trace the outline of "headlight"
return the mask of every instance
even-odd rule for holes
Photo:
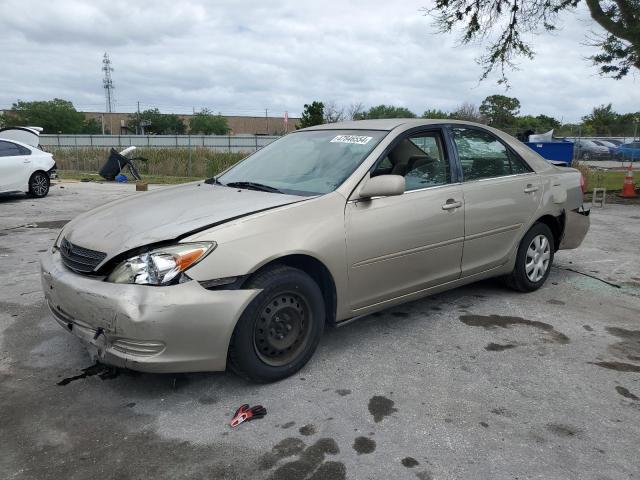
[[[108,277],[107,281],[115,283],[123,283],[149,285],[167,285],[181,273],[201,260],[216,247],[215,241],[205,243],[187,243],[164,247],[130,258],[119,264]]]

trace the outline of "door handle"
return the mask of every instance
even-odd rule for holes
[[[30,159],[25,159],[24,158],[23,163],[28,164],[26,163],[30,163]]]
[[[531,193],[535,192],[539,190],[539,187],[528,183],[524,190],[524,193]]]
[[[457,201],[453,199],[448,199],[442,206],[443,211],[444,210],[450,210],[458,208],[462,206],[462,202],[461,201]]]

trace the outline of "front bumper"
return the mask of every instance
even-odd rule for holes
[[[590,217],[589,219],[590,210],[583,207],[566,212],[565,215],[565,225],[562,239],[560,243],[559,249],[574,249],[580,246],[588,231],[590,226]]]
[[[145,372],[162,372],[221,371],[225,369],[229,341],[238,319],[251,300],[258,294],[259,290],[207,290],[195,281],[160,287],[111,283],[72,272],[63,265],[59,253],[47,252],[41,260],[41,278],[45,298],[55,320],[85,343],[91,355],[102,363]]]

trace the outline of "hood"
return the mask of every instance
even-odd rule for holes
[[[107,259],[132,249],[158,242],[172,240],[194,231],[201,230],[220,223],[256,212],[304,200],[310,197],[305,197],[232,188],[200,182],[169,188],[164,188],[141,194],[135,194],[97,208],[81,215],[68,224],[62,232],[67,241],[82,247],[107,253]]]

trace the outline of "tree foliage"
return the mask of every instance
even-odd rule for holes
[[[304,108],[298,128],[306,128],[312,126],[319,125],[324,123],[324,106],[323,102],[318,101],[314,101],[310,104],[305,104]]]
[[[533,131],[539,133],[547,132],[551,130],[560,128],[561,124],[556,118],[541,114],[536,116],[528,115],[517,117],[515,123],[518,131],[524,132],[525,131]]]
[[[85,120],[80,133],[83,134],[93,135],[102,134],[102,123],[95,118],[90,118]]]
[[[485,98],[479,108],[479,112],[484,116],[488,124],[497,128],[504,128],[513,126],[515,123],[515,119],[519,112],[521,104],[517,98],[500,95],[492,95]]]
[[[619,114],[612,109],[612,104],[602,105],[593,108],[592,112],[582,118],[584,132],[588,134],[599,135],[629,135],[634,131],[636,131],[635,126],[640,123],[640,112],[624,114]]]
[[[470,121],[480,123],[484,123],[484,118],[476,105],[468,102],[464,102],[453,111],[450,115],[451,119]]]
[[[56,98],[48,101],[37,101],[27,102],[19,100],[12,105],[12,109],[6,116],[6,122],[7,126],[35,126],[43,128],[43,133],[56,134],[56,133],[75,134],[85,133],[85,130],[96,125],[90,121],[86,121],[83,113],[77,111],[71,102],[66,100]]]
[[[601,51],[590,58],[598,68],[601,74],[620,79],[629,73],[632,68],[640,69],[640,1],[636,0],[436,0],[434,8],[424,9],[427,13],[435,16],[435,21],[441,32],[448,32],[463,29],[462,42],[467,43],[480,40],[488,42],[488,52],[477,60],[483,66],[482,79],[486,78],[490,72],[496,69],[500,71],[500,83],[507,82],[505,70],[514,67],[514,59],[518,56],[532,58],[535,52],[527,38],[542,30],[552,31],[557,29],[559,15],[567,11],[574,12],[581,3],[587,4],[592,20],[607,32],[590,43]]]
[[[382,104],[377,106],[371,107],[368,111],[359,113],[355,119],[378,119],[401,118],[417,118],[416,114],[407,109],[408,108]]]
[[[345,120],[345,107],[337,105],[335,101],[329,101],[327,102],[323,102],[324,106],[324,123],[336,123]]]
[[[184,134],[186,130],[185,124],[181,118],[174,114],[163,114],[156,108],[145,110],[139,113],[135,113],[129,116],[128,128],[140,134],[144,131],[145,134],[170,135],[175,135]]]
[[[428,109],[423,112],[421,118],[428,119],[449,119],[450,117],[450,113],[444,111],[439,109]]]
[[[204,108],[192,116],[189,123],[189,130],[190,134],[219,135],[226,135],[230,130],[226,118],[218,114],[217,115],[208,109]]]

